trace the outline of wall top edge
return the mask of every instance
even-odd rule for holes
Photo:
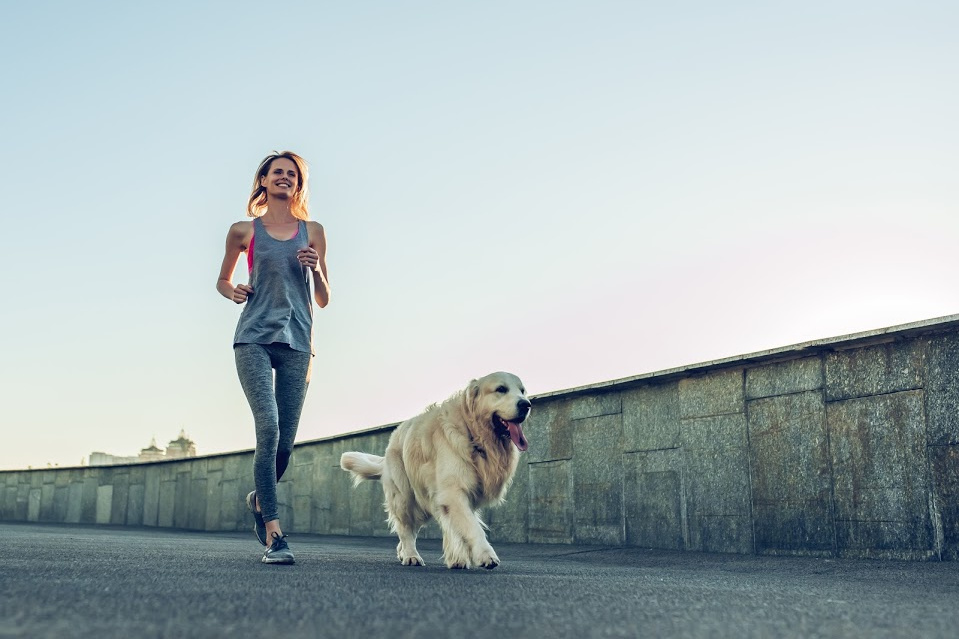
[[[553,399],[576,396],[590,393],[612,391],[653,383],[658,383],[703,374],[715,370],[798,359],[827,352],[893,341],[922,335],[949,331],[959,326],[959,313],[895,326],[804,342],[792,345],[714,360],[577,387],[534,395],[531,399]]]

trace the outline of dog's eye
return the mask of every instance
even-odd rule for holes
[[[496,390],[497,394],[498,393],[504,394],[508,392],[508,390],[506,386],[500,385]]]

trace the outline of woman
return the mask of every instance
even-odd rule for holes
[[[218,293],[238,304],[246,304],[239,318],[234,338],[234,351],[238,375],[254,416],[256,439],[253,469],[255,490],[247,496],[247,504],[253,514],[257,539],[267,548],[261,562],[291,564],[295,560],[282,531],[278,514],[276,487],[288,465],[309,380],[313,355],[312,336],[312,300],[321,308],[328,306],[331,288],[327,277],[325,232],[323,226],[308,217],[308,168],[304,158],[287,151],[268,156],[258,166],[246,212],[254,220],[237,222],[229,230],[217,286]],[[233,274],[241,253],[246,253],[250,284],[233,284]]]

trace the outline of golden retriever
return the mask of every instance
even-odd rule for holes
[[[341,455],[341,467],[354,475],[354,485],[366,479],[382,481],[389,526],[399,539],[397,555],[403,566],[425,566],[416,548],[416,538],[420,528],[433,517],[438,521],[443,533],[443,557],[448,568],[467,569],[476,566],[493,569],[501,562],[484,534],[485,525],[478,516],[478,510],[485,506],[502,502],[516,470],[520,451],[526,451],[528,444],[520,424],[529,416],[531,405],[522,381],[512,373],[496,372],[470,382],[468,386],[440,404],[434,404],[419,415],[401,423],[391,435],[384,457],[360,452],[346,452]]]

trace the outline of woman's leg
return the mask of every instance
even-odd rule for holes
[[[276,457],[276,478],[278,482],[287,469],[293,450],[297,429],[310,379],[312,357],[310,353],[296,351],[285,345],[271,345],[274,366],[276,370],[275,387],[275,397],[277,406],[279,438]]]
[[[279,424],[277,403],[274,393],[273,364],[266,347],[256,344],[239,344],[234,347],[235,357],[238,375],[253,414],[256,434],[256,446],[254,456],[253,470],[258,505],[265,521],[278,519],[276,500],[276,456],[279,443]]]

